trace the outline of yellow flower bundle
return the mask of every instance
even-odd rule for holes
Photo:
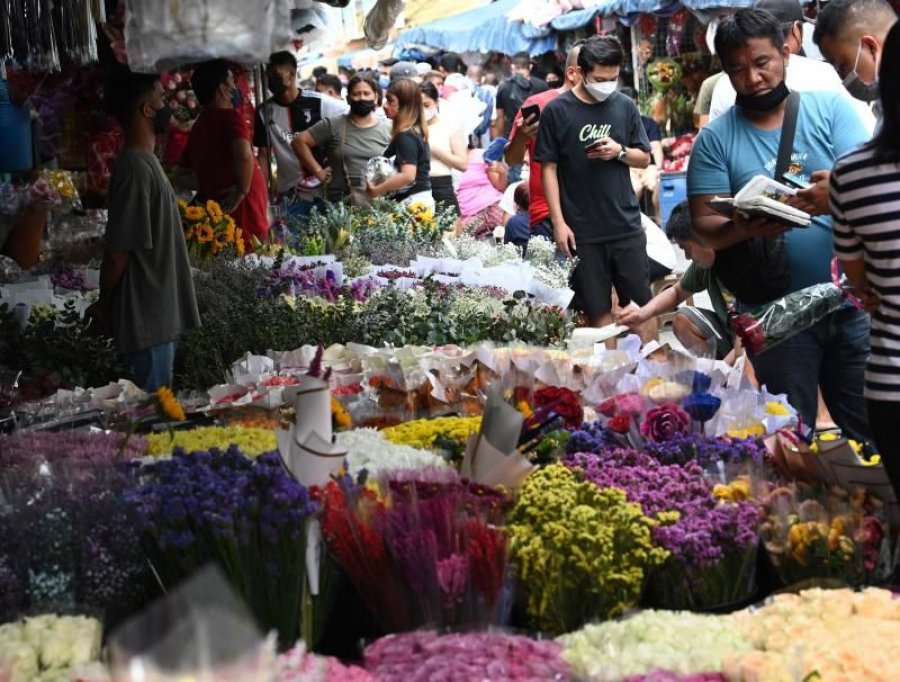
[[[445,417],[433,419],[422,419],[406,422],[383,430],[382,434],[388,440],[396,444],[409,446],[421,449],[431,449],[438,438],[448,439],[456,442],[461,445],[465,445],[470,435],[478,433],[481,426],[481,416],[474,417]]]
[[[639,602],[647,574],[668,559],[669,552],[654,545],[651,532],[656,522],[643,514],[640,505],[628,502],[624,491],[612,488],[602,489],[581,479],[579,474],[558,463],[534,473],[525,481],[517,501],[508,518],[508,529],[511,539],[510,557],[517,570],[518,584],[524,593],[526,611],[536,627],[551,633],[570,632],[591,619],[615,617]]]
[[[210,200],[204,205],[189,205],[182,201],[177,202],[183,225],[185,238],[190,252],[196,261],[203,261],[231,249],[236,257],[243,256],[245,249],[241,229],[236,225],[232,217],[224,213],[217,202]]]
[[[151,434],[147,436],[148,446],[148,455],[158,456],[167,454],[180,447],[187,452],[217,448],[223,450],[234,444],[247,456],[255,456],[278,449],[274,431],[269,429],[234,427],[200,427],[195,429],[175,432],[171,435],[167,433]]]

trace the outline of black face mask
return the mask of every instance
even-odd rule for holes
[[[275,98],[280,98],[285,94],[288,88],[287,87],[280,76],[272,76],[268,81],[267,85],[269,90]]]
[[[351,114],[361,117],[367,116],[375,110],[376,106],[375,102],[371,100],[354,100],[349,102],[349,106]]]
[[[162,134],[167,132],[172,114],[172,109],[167,105],[165,105],[161,108],[156,110],[153,121],[154,131],[157,134]]]
[[[782,103],[789,95],[789,90],[783,80],[780,84],[767,93],[760,95],[737,95],[735,102],[741,109],[745,109],[757,112],[767,112],[772,110]]]

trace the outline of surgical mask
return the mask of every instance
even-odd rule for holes
[[[371,100],[351,100],[349,103],[350,112],[355,116],[362,117],[367,116],[373,112],[376,107],[376,103]]]
[[[605,101],[617,88],[617,81],[608,81],[593,83],[585,81],[584,84],[587,90],[593,98],[601,102]]]
[[[172,114],[172,109],[167,105],[165,105],[161,108],[156,110],[153,121],[154,132],[157,134],[162,134],[167,132]]]
[[[877,75],[874,81],[870,84],[865,83],[859,76],[857,70],[859,60],[861,52],[861,43],[860,41],[853,70],[843,79],[842,84],[852,97],[867,103],[877,100],[879,96],[878,80]]]
[[[426,122],[430,122],[434,119],[437,114],[436,108],[430,107],[424,107],[424,114]]]
[[[767,112],[773,110],[787,98],[790,92],[787,87],[783,79],[778,85],[767,93],[760,95],[737,95],[735,104],[742,109],[746,109],[757,112]]]
[[[234,87],[231,92],[231,101],[234,109],[240,108],[243,102],[243,97],[242,93],[238,87]]]
[[[279,98],[287,92],[287,87],[280,76],[274,75],[269,78],[267,85],[269,90],[275,98]]]

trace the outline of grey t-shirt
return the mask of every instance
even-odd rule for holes
[[[108,218],[105,235],[105,249],[112,251],[128,252],[128,260],[124,274],[114,295],[112,307],[112,329],[120,352],[129,353],[177,339],[179,332],[199,326],[200,322],[188,255],[174,192],[158,160],[153,154],[126,148],[119,155],[111,175],[109,187]]]
[[[309,132],[317,144],[326,151],[332,171],[332,178],[326,190],[327,195],[332,196],[336,194],[347,195],[349,191],[344,172],[345,165],[350,177],[351,186],[359,188],[364,168],[369,159],[382,155],[391,140],[391,127],[389,122],[379,120],[376,125],[366,128],[356,126],[347,114],[323,119],[310,128]],[[341,141],[346,125],[346,138],[343,145]]]

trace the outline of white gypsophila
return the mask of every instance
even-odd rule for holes
[[[647,610],[621,620],[588,625],[577,631],[557,638],[564,647],[562,655],[577,676],[603,682],[644,675],[655,669],[667,670],[686,675],[721,670],[726,657],[753,649],[751,641],[740,633],[732,616],[718,616],[679,612]],[[684,647],[684,633],[690,633],[692,646]]]
[[[485,267],[490,267],[507,263],[521,261],[522,259],[521,253],[518,247],[511,243],[503,243],[505,244],[494,246],[489,246],[487,252],[482,258]]]
[[[491,316],[502,314],[505,309],[503,302],[479,289],[475,288],[466,288],[457,293],[450,307],[450,314],[459,319],[466,319],[473,316]]]
[[[537,236],[529,239],[528,243],[526,260],[531,263],[536,267],[552,264],[556,262],[556,245],[551,241],[544,237]]]
[[[443,459],[431,452],[404,445],[394,444],[384,438],[377,429],[363,428],[336,434],[337,443],[348,449],[347,462],[349,473],[355,476],[364,469],[371,475],[387,471],[406,469],[422,470],[431,467],[442,467],[447,465]]]

